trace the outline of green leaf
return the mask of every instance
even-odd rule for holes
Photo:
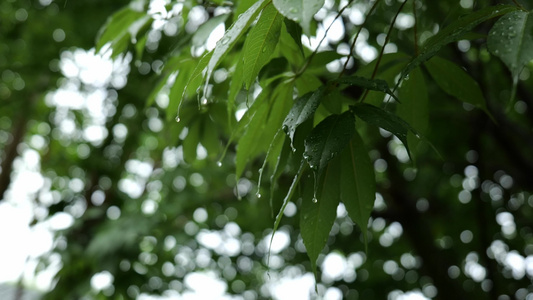
[[[330,160],[334,158],[346,145],[352,137],[355,131],[355,118],[351,112],[348,111],[339,115],[331,115],[326,118],[315,127],[305,141],[305,148],[304,157],[307,161],[312,169],[320,174]]]
[[[267,99],[261,100],[263,99],[256,99],[256,102],[259,101],[257,110],[250,120],[246,127],[246,130],[243,136],[239,139],[239,143],[237,144],[236,163],[236,175],[238,179],[242,174],[246,165],[251,158],[257,154],[258,144],[262,142],[261,137],[264,126],[267,121],[268,115],[270,108],[270,104]]]
[[[396,136],[405,146],[410,158],[411,158],[411,154],[409,150],[407,139],[407,133],[410,131],[418,137],[421,136],[411,126],[402,119],[395,115],[389,112],[375,106],[368,104],[360,103],[353,106],[353,109],[356,115],[366,122],[379,127],[390,132]]]
[[[240,15],[236,22],[226,31],[222,39],[218,41],[211,57],[207,65],[205,72],[206,76],[205,80],[207,85],[213,72],[221,60],[227,53],[235,44],[239,38],[240,38],[255,19],[261,10],[265,1],[266,0],[259,0],[247,10],[247,11]]]
[[[302,74],[296,78],[295,83],[299,95],[304,95],[312,91],[316,90],[322,86],[322,83],[318,77],[312,74],[310,74],[306,72]]]
[[[345,84],[358,86],[368,90],[372,90],[379,91],[385,93],[389,95],[399,102],[398,98],[394,94],[390,89],[386,81],[379,79],[371,79],[363,77],[357,76],[345,76],[329,82],[335,85]]]
[[[285,18],[284,19],[285,27],[287,31],[293,39],[296,44],[300,50],[302,55],[303,57],[304,55],[304,51],[301,39],[302,37],[302,28],[295,22],[289,19]]]
[[[314,72],[312,71],[319,72],[325,70],[327,64],[337,59],[344,57],[344,56],[340,54],[336,51],[324,51],[322,52],[318,52],[312,59],[307,67],[306,72]]]
[[[182,98],[180,104],[186,96],[194,94],[198,95],[198,89],[202,83],[205,75],[205,68],[211,58],[213,54],[213,51],[210,51],[202,56],[199,60],[183,91]]]
[[[283,123],[283,129],[289,136],[291,140],[291,146],[294,150],[293,144],[294,136],[296,130],[298,126],[304,122],[313,115],[317,108],[325,92],[325,88],[321,87],[319,89],[313,92],[310,92],[299,98],[295,101],[294,105],[289,112]]]
[[[398,83],[409,74],[412,70],[432,57],[444,46],[452,42],[458,41],[463,38],[464,34],[468,32],[481,23],[493,18],[509,13],[518,9],[516,6],[506,5],[500,5],[496,6],[490,6],[471,13],[463,17],[456,20],[433,36],[425,42],[419,55],[412,60],[404,69]]]
[[[183,99],[183,94],[186,87],[188,81],[196,65],[195,60],[189,58],[187,59],[183,59],[179,65],[179,69],[173,84],[170,89],[169,96],[169,103],[166,109],[167,115],[167,119],[169,120],[176,117],[176,114],[181,102]]]
[[[533,12],[515,11],[504,16],[497,21],[490,31],[487,41],[488,48],[490,52],[501,59],[510,70],[513,78],[513,90],[511,100],[513,100],[520,73],[524,67],[533,59]]]
[[[367,242],[367,231],[368,221],[375,201],[376,185],[373,165],[369,157],[362,140],[356,131],[352,139],[340,156],[343,163],[341,164],[340,187],[340,195],[343,202],[350,217],[360,228],[363,234],[366,246]]]
[[[229,15],[230,14],[222,14],[209,19],[209,20],[202,24],[194,34],[192,38],[192,45],[198,47],[204,45],[210,35],[217,26],[226,21]]]
[[[418,130],[421,134],[425,134],[427,130],[429,121],[429,114],[428,91],[421,68],[415,68],[408,77],[402,84],[399,91],[399,97],[403,103],[397,106],[397,115]],[[419,141],[420,140],[412,135],[408,135],[408,143],[415,149]]]
[[[464,102],[469,103],[481,109],[489,114],[486,106],[486,102],[478,83],[467,73],[459,66],[445,59],[436,56],[425,63],[426,68],[439,87],[448,94]]]
[[[273,4],[282,15],[289,19],[299,23],[302,27],[305,34],[310,35],[311,33],[311,22],[314,16],[320,9],[324,4],[324,0],[273,0]]]
[[[272,97],[262,97],[255,100],[260,102],[257,110],[246,127],[246,131],[239,141],[237,149],[236,164],[236,176],[240,177],[248,161],[253,158],[262,151],[267,148],[273,139],[290,107],[292,100],[292,94],[293,86],[292,81],[278,85],[273,93]]]
[[[340,200],[340,183],[341,159],[335,158],[329,162],[319,181],[319,185],[318,190],[319,192],[317,200],[311,200],[311,197],[303,197],[301,205],[300,224],[302,238],[312,265],[313,271],[316,275],[316,262],[319,255],[322,251],[327,242],[331,230],[336,218],[336,210]],[[311,190],[309,187],[305,190]]]
[[[112,53],[112,58],[125,51],[130,42],[135,44],[137,36],[141,31],[146,31],[149,27],[153,19],[143,11],[134,10],[133,7],[127,6],[116,13],[109,18],[98,34],[95,51],[99,52],[105,44],[110,43],[113,54]]]
[[[269,60],[279,40],[283,17],[278,12],[273,5],[267,5],[261,14],[257,23],[251,30],[245,43],[243,54],[244,67],[243,74],[246,88],[249,89],[251,85],[255,80],[261,69]]]

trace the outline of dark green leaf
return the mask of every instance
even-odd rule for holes
[[[302,36],[302,28],[295,22],[289,19],[285,18],[284,19],[285,26],[287,31],[293,39],[296,44],[299,48],[301,52],[302,56],[304,56],[304,52],[302,42],[301,40]]]
[[[304,197],[301,204],[300,221],[301,233],[304,244],[312,265],[314,273],[316,274],[316,260],[326,244],[332,227],[335,221],[337,207],[340,201],[340,184],[341,160],[338,158],[334,158],[328,164],[318,182],[318,198],[312,200],[311,197]],[[313,190],[307,187],[306,190]]]
[[[353,105],[353,109],[357,116],[363,120],[368,123],[379,127],[390,132],[396,136],[404,145],[410,157],[412,156],[409,150],[407,139],[407,134],[409,130],[419,138],[419,134],[407,123],[402,119],[395,115],[389,112],[375,106],[364,103]]]
[[[487,41],[488,47],[491,53],[500,58],[510,70],[513,78],[513,93],[512,98],[513,100],[519,75],[522,70],[533,58],[533,12],[515,11],[504,16],[498,20],[490,31]]]
[[[497,6],[490,6],[476,11],[456,20],[433,36],[425,42],[419,55],[412,60],[404,69],[400,78],[399,81],[403,80],[412,70],[432,57],[444,46],[450,43],[462,39],[464,34],[468,32],[481,23],[493,18],[509,13],[518,9],[516,6],[506,5],[499,5]]]
[[[295,132],[298,126],[301,124],[314,114],[326,90],[322,87],[314,92],[310,92],[299,98],[295,101],[294,105],[289,112],[283,123],[283,128],[285,132],[289,135],[292,144]]]
[[[425,134],[427,130],[429,121],[429,112],[428,93],[423,74],[420,68],[415,68],[408,77],[402,84],[399,91],[399,97],[403,103],[397,106],[397,115],[418,130],[421,134]],[[412,146],[415,150],[418,143],[419,139],[411,135],[408,135],[408,144]]]
[[[305,148],[304,157],[307,161],[312,169],[316,171],[320,174],[330,160],[334,158],[346,145],[350,140],[355,131],[355,119],[352,113],[349,111],[339,115],[331,115],[326,118],[313,129],[305,141]]]
[[[336,85],[341,84],[345,84],[358,86],[365,89],[370,90],[380,91],[389,95],[399,102],[398,99],[390,89],[386,81],[379,79],[371,79],[358,76],[345,76],[329,82]]]
[[[483,110],[488,113],[485,100],[478,84],[474,79],[459,66],[449,61],[436,56],[425,63],[425,65],[430,74],[438,85],[443,90],[448,94],[455,97],[460,100],[471,104]]]
[[[344,204],[351,219],[360,227],[365,239],[365,245],[367,240],[367,231],[368,221],[375,201],[376,185],[373,165],[369,157],[362,140],[357,131],[342,153],[340,157],[342,161],[341,167],[340,186],[340,191],[341,199]]]

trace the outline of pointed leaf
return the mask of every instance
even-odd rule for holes
[[[304,32],[309,36],[311,32],[310,24],[313,19],[314,15],[321,9],[324,4],[324,0],[274,0],[273,3],[280,13],[289,19],[299,23],[302,27]]]
[[[248,161],[256,156],[261,151],[267,148],[273,139],[290,107],[292,100],[292,94],[293,86],[292,82],[286,82],[278,86],[272,94],[272,97],[266,97],[255,101],[261,101],[260,105],[250,121],[246,127],[246,131],[239,141],[237,149],[236,164],[236,171],[237,177],[240,177],[244,168]]]
[[[313,270],[316,275],[316,260],[326,244],[332,227],[336,218],[336,210],[340,200],[340,182],[341,160],[337,157],[330,161],[319,181],[319,185],[318,189],[319,193],[317,202],[312,201],[310,197],[304,197],[302,200],[300,216],[300,225],[302,238],[312,265]],[[312,190],[312,188],[308,188],[305,190]]]
[[[498,20],[490,31],[487,41],[489,51],[502,60],[512,73],[514,86],[518,81],[518,77],[524,66],[533,60],[533,12],[515,11],[504,16]]]
[[[244,69],[243,74],[246,88],[249,89],[251,85],[255,80],[261,69],[269,60],[279,40],[283,17],[275,8],[273,5],[267,5],[261,14],[257,23],[251,30],[245,43],[243,54]]]
[[[407,139],[407,133],[410,131],[418,137],[419,135],[411,126],[402,119],[395,115],[389,112],[375,106],[363,103],[352,106],[356,115],[366,122],[373,125],[377,126],[394,134],[404,145],[410,157],[412,157],[408,146]]]
[[[289,112],[283,123],[283,127],[284,131],[288,134],[290,138],[292,143],[294,138],[294,134],[298,126],[304,122],[313,115],[317,108],[326,90],[322,87],[317,90],[313,92],[310,92],[299,98],[295,102],[293,106]]]
[[[341,154],[340,159],[342,160],[340,182],[340,189],[341,199],[345,206],[350,217],[360,228],[363,234],[365,241],[365,246],[367,239],[367,227],[369,218],[375,201],[376,185],[373,165],[369,157],[362,140],[358,133],[356,132],[346,148]]]
[[[296,44],[299,48],[303,57],[304,54],[303,46],[301,41],[302,35],[302,28],[295,22],[289,19],[285,18],[284,20],[285,26],[287,31],[293,39]]]
[[[100,30],[95,49],[98,53],[106,43],[111,43],[111,48],[113,51],[113,57],[125,51],[129,43],[136,43],[137,34],[142,31],[147,30],[153,19],[143,11],[139,11],[132,6],[127,6],[111,16],[108,20],[104,27]]]
[[[477,82],[459,66],[449,61],[436,56],[425,63],[426,68],[439,87],[448,94],[455,97],[460,100],[471,104],[483,110],[488,113],[485,99]]]
[[[403,103],[397,106],[397,115],[416,128],[421,134],[425,134],[427,130],[429,121],[429,114],[428,93],[423,74],[420,68],[416,68],[411,73],[408,80],[407,78],[403,83],[399,91],[399,97]],[[416,151],[416,146],[420,140],[411,135],[408,135],[408,142]]]
[[[178,72],[173,83],[170,89],[169,96],[169,103],[166,109],[167,113],[167,119],[169,120],[176,117],[176,112],[180,104],[183,99],[183,94],[187,84],[196,65],[196,61],[189,58],[181,61]]]
[[[193,45],[198,47],[204,45],[207,40],[215,28],[221,24],[225,22],[229,15],[230,14],[222,14],[211,18],[201,25],[196,31],[193,36],[191,41]]]
[[[305,141],[305,148],[304,157],[307,161],[312,169],[316,171],[320,174],[330,160],[334,158],[346,145],[350,140],[355,131],[355,118],[352,113],[349,111],[339,115],[331,115],[326,118],[313,129]]]
[[[368,90],[380,91],[389,95],[399,102],[398,99],[390,89],[386,81],[379,79],[371,79],[358,76],[345,76],[332,81],[331,83],[336,85],[341,84],[345,84],[358,86]]]
[[[498,5],[496,6],[490,6],[471,13],[470,14],[456,20],[433,36],[425,42],[419,55],[412,60],[404,69],[400,78],[399,81],[403,80],[412,70],[432,57],[444,46],[452,42],[458,41],[463,38],[464,34],[468,32],[481,23],[493,18],[509,13],[518,9],[516,6],[506,5]]]
[[[211,76],[216,67],[221,60],[234,45],[237,41],[244,33],[255,19],[261,10],[265,1],[266,0],[259,0],[247,10],[247,11],[240,15],[236,22],[226,31],[222,39],[218,41],[211,57],[205,71],[206,77],[205,82],[209,82]]]

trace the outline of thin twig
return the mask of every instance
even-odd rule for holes
[[[300,76],[305,71],[316,54],[317,54],[318,50],[322,43],[325,39],[334,22],[341,16],[345,9],[347,9],[351,4],[354,0],[350,0],[338,13],[333,20],[326,30],[323,37],[322,38],[316,48],[309,57],[305,64],[295,76],[295,78]]]
[[[382,57],[384,53],[384,50],[390,38],[391,33],[397,18],[399,14],[402,10],[408,0],[405,0],[401,5],[398,10],[391,23],[383,45],[381,49],[375,66],[372,74],[371,79],[374,79],[377,73]],[[366,90],[360,102],[363,102],[366,97],[368,93],[368,90]]]
[[[347,68],[348,63],[351,56],[354,56],[353,52],[355,49],[355,45],[360,33],[364,27],[368,18],[372,13],[373,11],[377,6],[377,5],[380,1],[381,0],[376,0],[370,9],[367,13],[364,20],[356,34],[350,48],[350,52],[347,56],[346,62],[344,64],[343,69],[339,75],[338,78],[342,77]]]

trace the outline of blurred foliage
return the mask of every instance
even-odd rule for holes
[[[308,1],[123,1],[9,0],[0,2],[0,199],[7,201],[20,158],[30,151],[38,152],[43,185],[31,195],[35,201],[34,225],[66,212],[74,221],[71,227],[57,231],[53,251],[43,256],[36,272],[46,269],[59,254],[61,267],[45,299],[127,299],[156,294],[170,298],[219,287],[206,277],[221,283],[219,299],[281,299],[282,283],[295,285],[289,279],[305,280],[316,269],[317,291],[309,284],[301,297],[336,299],[397,299],[402,293],[416,291],[435,299],[530,299],[533,294],[533,159],[533,81],[531,4],[526,1]],[[108,280],[103,286],[96,283],[102,276]],[[273,229],[277,231],[269,252]],[[193,276],[202,276],[203,287]],[[320,35],[327,36],[319,48]],[[308,5],[301,14],[295,9]]]

